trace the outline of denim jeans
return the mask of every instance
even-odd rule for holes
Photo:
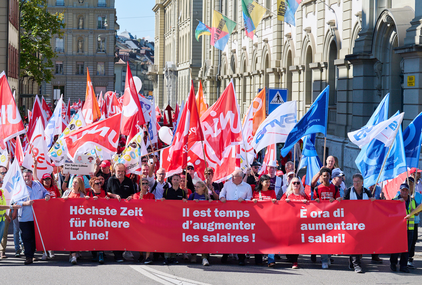
[[[17,251],[21,249],[21,244],[23,244],[21,236],[21,230],[20,230],[18,218],[17,218],[13,220],[13,225],[14,229],[13,231],[14,235],[14,239],[15,251]]]
[[[275,263],[275,254],[268,254],[268,264],[273,263]]]
[[[330,259],[331,255],[323,254],[325,255],[321,255],[321,263],[328,263],[329,261],[329,257]]]
[[[5,220],[4,220],[0,222],[0,243],[1,241],[2,240],[5,227]]]

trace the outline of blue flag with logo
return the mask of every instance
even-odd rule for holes
[[[388,119],[389,107],[389,98],[390,94],[389,93],[385,95],[385,96],[376,109],[371,117],[368,121],[366,125],[367,127],[379,124],[379,123]]]
[[[314,102],[308,111],[300,120],[294,127],[287,137],[284,147],[281,151],[281,155],[284,157],[288,154],[291,148],[304,136],[311,134],[318,133],[322,133],[326,136],[326,129],[328,117],[329,88],[328,85],[321,93]]]
[[[389,148],[384,145],[380,140],[373,140],[372,142],[362,148],[362,149],[355,161],[357,167],[363,176],[364,178],[364,182],[365,188],[375,184],[379,175],[385,158],[388,152]],[[401,173],[405,172],[407,168],[404,147],[402,129],[400,125],[399,130],[386,160],[385,165],[378,182],[380,182],[397,177]]]
[[[304,139],[302,154],[302,157],[299,164],[298,169],[302,169],[303,167],[307,167],[306,172],[305,184],[310,186],[311,184],[312,179],[315,175],[317,173],[320,171],[322,164],[319,158],[315,149],[314,144],[312,140],[311,136],[306,136]]]
[[[419,162],[420,152],[422,140],[422,111],[408,126],[404,131],[403,134],[404,147],[405,151],[407,166],[411,168],[418,168]]]

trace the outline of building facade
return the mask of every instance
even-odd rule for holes
[[[85,96],[87,69],[89,69],[90,75],[96,94],[104,93],[107,91],[114,91],[114,69],[115,37],[118,26],[116,22],[115,0],[48,0],[48,9],[50,13],[60,12],[64,13],[64,21],[66,25],[63,37],[53,37],[51,44],[52,44],[58,56],[53,60],[55,63],[54,72],[54,79],[49,83],[43,83],[41,91],[48,101],[57,100],[62,93],[65,100],[77,101],[79,99],[83,100]]]
[[[155,43],[154,65],[151,66],[148,73],[149,78],[153,81],[155,101],[160,107],[167,106],[169,104],[174,107],[176,103],[180,103],[187,98],[190,88],[190,80],[198,77],[198,73],[201,66],[202,54],[204,48],[200,42],[196,41],[195,36],[195,31],[198,21],[202,21],[202,13],[203,5],[202,0],[156,0],[156,4],[153,8],[155,15]]]
[[[233,80],[240,109],[244,114],[260,88],[288,88],[288,100],[297,100],[298,118],[303,116],[323,89],[330,84],[328,135],[326,139],[326,155],[333,155],[338,158],[340,166],[346,173],[349,183],[353,173],[358,172],[354,161],[360,150],[348,140],[347,133],[364,126],[385,94],[390,93],[390,116],[398,110],[405,112],[404,127],[408,125],[414,117],[422,111],[422,64],[421,33],[422,1],[413,0],[392,1],[388,0],[302,0],[295,15],[295,26],[277,20],[276,12],[277,6],[276,0],[254,0],[268,9],[257,29],[253,41],[246,36],[243,21],[241,0],[203,0],[202,18],[204,23],[210,26],[214,9],[238,23],[224,51],[220,51],[210,45],[210,36],[201,37],[202,49],[201,65],[197,79],[203,81],[205,98],[209,104],[214,103],[230,81]],[[159,32],[160,23],[166,19],[167,9],[158,9],[158,3],[155,8],[157,25],[156,42],[160,44],[159,51],[167,50],[165,32]],[[315,144],[321,160],[324,152],[324,138],[318,137]],[[177,50],[184,47],[180,44],[169,48],[173,52],[172,56],[178,56]],[[166,60],[161,59],[160,72]],[[173,20],[177,13],[172,13]]]
[[[15,92],[16,100],[17,102],[19,99],[19,30],[19,1],[17,0],[0,1],[0,73],[4,71],[7,77],[12,92]]]

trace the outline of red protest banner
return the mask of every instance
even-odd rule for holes
[[[46,250],[80,251],[87,250],[122,250],[159,252],[224,253],[346,254],[393,253],[407,251],[407,238],[404,203],[397,201],[351,201],[311,203],[306,204],[299,202],[260,202],[256,204],[252,202],[195,202],[143,200],[120,201],[115,200],[53,199],[49,201],[38,200],[33,204]],[[37,230],[37,248],[42,248]]]

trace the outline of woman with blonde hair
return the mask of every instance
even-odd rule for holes
[[[74,198],[84,198],[86,195],[86,191],[83,179],[79,176],[74,178],[72,183],[72,187],[68,189],[63,193],[62,197],[63,199]],[[86,197],[89,198],[89,196]]]
[[[84,198],[88,199],[89,197],[90,196],[86,196],[86,191],[84,185],[83,179],[79,176],[74,178],[72,183],[72,187],[68,189],[63,193],[62,198],[66,200],[69,198]],[[72,265],[76,265],[77,263],[77,252],[70,252],[70,258],[69,260]]]

